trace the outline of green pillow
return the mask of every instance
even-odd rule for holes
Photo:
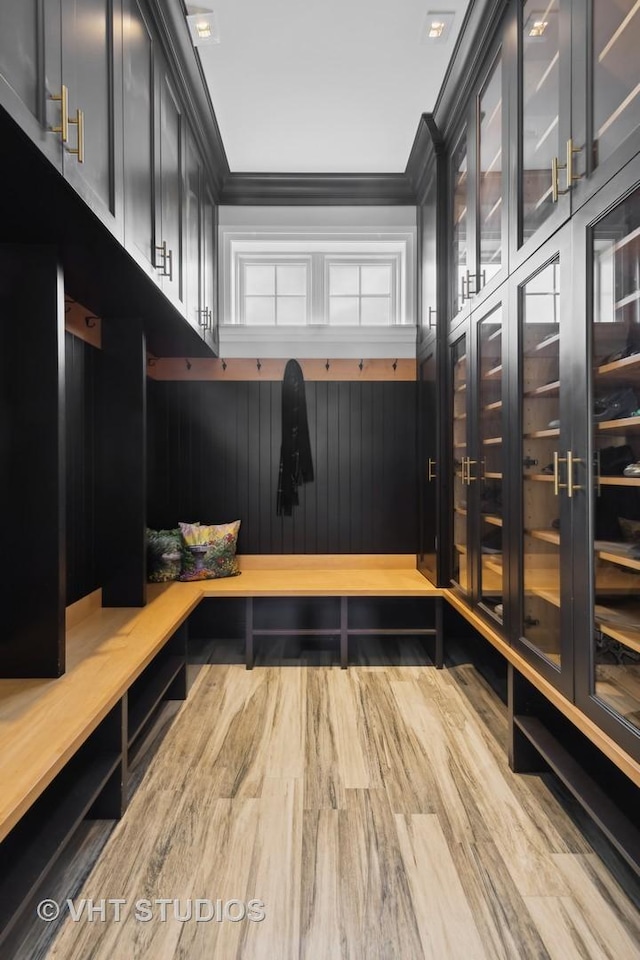
[[[167,530],[154,530],[147,528],[146,532],[147,554],[147,578],[149,582],[166,582],[176,580],[180,577],[183,555],[183,548],[181,534],[179,529]]]

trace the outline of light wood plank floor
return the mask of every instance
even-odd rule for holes
[[[64,960],[326,960],[365,958],[369,960],[525,960],[529,958],[639,960],[640,948],[639,890],[592,828],[567,812],[552,778],[513,775],[506,764],[506,709],[478,673],[461,658],[442,672],[431,667],[417,642],[382,648],[372,641],[350,671],[282,659],[248,672],[237,663],[208,664],[200,669],[187,703],[168,707],[149,736],[158,750],[146,753],[135,771],[140,784],[121,823],[88,825],[81,843],[46,893],[58,899],[125,898],[128,902],[118,923],[109,908],[106,922],[65,919],[54,932],[34,917],[32,935],[17,956],[21,960],[49,957]],[[167,920],[136,921],[133,904],[140,899],[180,898],[183,912],[188,899],[265,901],[266,918],[261,922],[180,922],[170,906]],[[601,845],[636,903],[628,897],[593,848]]]

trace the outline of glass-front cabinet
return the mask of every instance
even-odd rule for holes
[[[469,444],[468,430],[469,426],[468,405],[470,395],[468,377],[469,364],[468,349],[468,337],[466,333],[453,342],[450,348],[452,404],[452,428],[451,432],[452,444],[451,458],[452,466],[452,519],[451,528],[453,532],[451,576],[452,582],[470,597],[472,589],[468,553],[469,547],[468,498],[470,469]]]
[[[503,616],[503,451],[504,447],[503,428],[503,312],[500,304],[477,323],[478,363],[478,450],[479,458],[477,475],[480,492],[479,519],[480,556],[479,573],[479,602],[502,622]]]
[[[420,468],[419,480],[420,494],[418,569],[433,583],[437,584],[439,580],[437,549],[440,522],[438,487],[439,453],[439,434],[440,430],[438,393],[439,381],[437,363],[438,356],[436,338],[432,337],[425,346],[425,350],[418,363],[419,376],[418,385],[419,458]]]
[[[519,348],[519,423],[521,478],[519,609],[519,643],[525,655],[556,685],[568,692],[572,668],[571,619],[571,510],[578,483],[575,474],[577,461],[572,448],[572,435],[568,409],[571,394],[569,376],[575,342],[566,324],[571,324],[570,293],[571,284],[568,233],[565,229],[559,242],[543,247],[533,262],[517,275],[512,286],[511,305],[518,319]]]
[[[504,471],[506,442],[505,427],[507,407],[503,393],[504,324],[504,306],[499,290],[482,307],[472,313],[463,335],[459,335],[451,342],[452,454],[453,469],[452,502],[452,581],[465,595],[467,600],[502,624],[504,616],[506,574],[503,564],[503,525],[505,520]]]
[[[585,603],[579,607],[590,612],[579,624],[576,641],[585,647],[577,656],[578,700],[618,739],[623,739],[627,748],[640,756],[640,185],[640,164],[636,163],[636,185],[608,212],[605,197],[599,202],[604,214],[578,230],[583,236],[580,251],[586,255],[588,266],[586,311],[589,323],[591,383],[591,400],[588,413],[587,447],[590,451],[589,508],[587,517],[589,569],[578,565],[576,583],[586,582]]]

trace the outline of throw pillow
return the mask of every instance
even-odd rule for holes
[[[182,555],[182,569],[179,580],[189,581],[237,576],[240,572],[236,555],[237,539],[241,521],[237,520],[229,523],[213,525],[180,524],[184,545]]]
[[[182,541],[180,529],[166,530],[154,530],[147,528],[146,532],[147,554],[147,578],[149,582],[164,582],[176,580],[180,577],[182,556]]]

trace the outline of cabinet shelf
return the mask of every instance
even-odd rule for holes
[[[601,485],[626,486],[636,486],[640,485],[640,477],[617,477],[600,477],[599,481]]]
[[[612,248],[613,252],[616,252],[622,249],[630,243],[640,238],[640,226],[634,230],[618,241]]]
[[[543,385],[525,393],[523,398],[549,397],[558,395],[560,384],[558,379],[549,383]]]
[[[465,517],[469,514],[467,514],[467,509],[462,507],[456,506],[454,508],[454,512],[459,515]]]
[[[628,556],[624,553],[619,553],[608,549],[600,550],[596,549],[596,554],[600,559],[638,571],[640,571],[640,560]],[[628,543],[622,547],[628,547]]]
[[[498,516],[490,514],[481,514],[482,520],[487,523],[499,527],[503,527],[503,520]]]
[[[640,431],[640,416],[632,416],[634,417],[621,418],[616,420],[604,421],[597,424],[598,432],[636,432]]]
[[[496,472],[487,472],[483,475],[485,480],[503,480],[503,474]]]
[[[526,529],[525,533],[532,538],[555,545],[560,545],[560,533],[552,529]]]
[[[553,482],[553,476],[545,474],[531,474],[529,475],[524,475],[524,479],[528,481],[542,482],[549,483]]]
[[[465,384],[461,384],[455,387],[454,392],[457,393],[461,393],[467,390],[466,383]]]
[[[524,357],[529,358],[551,357],[557,355],[558,351],[555,345],[558,344],[561,334],[557,333],[550,336],[525,352]]]
[[[637,302],[640,298],[640,290],[637,290],[626,296],[620,300],[615,302],[614,306],[617,311],[632,303]]]
[[[489,412],[501,410],[503,406],[503,400],[499,400],[488,404],[483,407],[483,411]]]
[[[640,604],[630,606],[625,606],[624,612],[601,605],[595,605],[595,626],[601,633],[614,639],[633,650],[640,653]]]
[[[454,421],[463,421],[467,419],[467,415],[465,412],[464,414],[460,414],[456,415],[453,416]]]
[[[502,327],[500,326],[497,330],[492,333],[487,339],[487,342],[491,342],[496,340],[500,338],[502,334]]]
[[[640,366],[640,353],[638,353],[600,366],[596,368],[596,375],[601,376],[606,376],[612,379],[628,379],[628,372],[635,372],[634,368]]]
[[[524,439],[536,439],[555,438],[560,436],[560,428],[549,428],[532,432],[524,435]]]
[[[502,437],[494,437],[492,438],[488,438],[482,441],[484,446],[497,446],[502,444]]]
[[[640,8],[640,2],[636,2],[630,11],[626,15],[603,47],[598,56],[598,62],[602,62],[629,25],[635,14]]]
[[[503,368],[503,364],[500,364],[490,369],[483,375],[482,379],[486,381],[486,380],[490,380],[497,379],[501,376]]]

